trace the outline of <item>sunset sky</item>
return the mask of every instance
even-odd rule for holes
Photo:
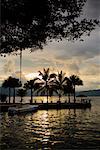
[[[77,88],[77,90],[82,90],[99,89],[100,87],[100,29],[98,28],[94,31],[93,31],[89,37],[83,37],[84,41],[80,42],[79,40],[74,42],[75,43],[69,42],[65,40],[58,42],[54,40],[46,46],[45,45],[42,51],[40,50],[30,53],[28,49],[23,52],[23,63],[22,67],[23,77],[22,77],[24,81],[32,78],[36,76],[38,71],[49,67],[52,72],[56,72],[62,70],[66,73],[67,77],[73,74],[79,75],[82,80],[83,80],[84,86]],[[5,57],[0,57],[0,83],[10,75],[17,77],[19,76],[19,56],[11,56],[13,55]],[[91,18],[95,18],[100,19],[100,0],[88,0],[84,8],[84,16],[90,19]]]

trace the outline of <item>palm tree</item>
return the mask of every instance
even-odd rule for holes
[[[23,99],[23,98],[26,94],[26,89],[20,88],[22,89],[18,89],[17,92],[17,96],[20,96],[21,98],[20,102],[22,103]]]
[[[59,73],[58,71],[58,74],[55,79],[53,83],[53,90],[58,94],[59,98],[59,103],[60,101],[61,96],[64,94],[64,87],[66,83],[67,79],[67,77],[65,77],[65,72],[64,74],[61,70]]]
[[[35,92],[36,88],[37,90],[37,85],[36,80],[39,80],[39,78],[34,78],[33,80],[27,81],[28,82],[24,84],[24,87],[26,90],[29,89],[31,90],[31,103],[34,103],[32,102],[33,100],[33,88]]]
[[[13,89],[13,103],[15,103],[15,91],[16,87],[21,87],[22,84],[21,83],[19,80],[20,79],[12,78],[11,85],[11,86]]]
[[[14,78],[10,76],[11,77],[7,77],[9,78],[3,82],[2,87],[9,88],[9,102],[10,104],[10,99],[11,95],[10,97],[11,89],[12,87],[13,89],[13,103],[15,103],[15,89],[16,87],[20,87],[21,85],[21,81],[20,83],[19,79]]]
[[[76,101],[75,89],[76,85],[79,86],[79,85],[83,85],[83,81],[76,75],[71,75],[73,76],[69,76],[71,77],[69,78],[73,86],[74,98],[74,104]]]
[[[68,103],[70,103],[70,95],[73,91],[73,88],[71,80],[70,80],[68,77],[64,86],[64,94],[68,94]]]
[[[50,94],[50,86],[51,88],[50,82],[52,82],[52,80],[56,77],[56,73],[55,75],[54,73],[50,74],[50,69],[49,68],[45,69],[44,67],[43,72],[39,71],[39,75],[42,77],[39,90],[40,91],[46,94],[47,96],[47,104],[48,102],[48,97]]]
[[[9,90],[9,102],[10,104],[11,95],[10,97],[11,92],[10,94],[11,90],[11,85],[9,80],[7,79],[8,80],[4,80],[3,84],[2,82],[2,87],[10,89]]]

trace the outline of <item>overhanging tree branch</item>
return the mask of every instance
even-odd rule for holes
[[[29,0],[31,1],[25,0],[15,0],[17,1],[11,0],[2,0],[1,5],[1,45],[0,54],[7,53],[17,52],[20,49],[24,50],[27,48],[33,48],[30,50],[38,49],[42,49],[43,47],[47,42],[47,40],[56,39],[60,39],[65,38],[68,40],[74,40],[81,39],[81,38],[84,34],[89,35],[91,31],[95,29],[100,23],[97,19],[92,20],[92,19],[81,18],[83,7],[85,4],[86,0],[33,0]]]

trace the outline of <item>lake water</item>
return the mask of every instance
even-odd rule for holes
[[[83,109],[78,109],[76,110],[72,109],[53,110],[40,110],[35,113],[30,113],[26,115],[25,114],[21,115],[10,116],[6,113],[1,114],[0,118],[1,120],[1,132],[0,136],[1,146],[1,150],[32,150],[30,149],[37,150],[70,150],[74,149],[79,150],[83,149],[84,150],[89,149],[100,150],[100,97],[91,97],[92,101],[92,105],[91,109],[81,110]],[[45,97],[39,97],[34,99],[39,100],[45,99],[43,100],[46,101]],[[55,101],[59,98],[57,97],[53,97],[52,100]],[[25,102],[29,100],[28,96],[25,100]],[[62,101],[66,99],[67,98],[63,97]],[[16,102],[18,99],[17,97]]]

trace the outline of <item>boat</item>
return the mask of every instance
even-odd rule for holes
[[[38,110],[38,105],[20,105],[22,106],[10,107],[8,109],[8,115],[12,115],[19,114],[23,113],[34,112]]]

